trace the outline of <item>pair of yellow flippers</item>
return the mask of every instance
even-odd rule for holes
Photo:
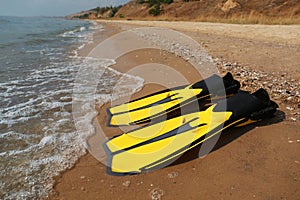
[[[122,175],[139,173],[149,171],[163,167],[169,164],[185,152],[219,133],[223,130],[231,126],[237,126],[260,120],[272,116],[278,107],[277,104],[271,101],[266,91],[261,89],[252,94],[246,92],[238,91],[239,87],[239,83],[233,79],[231,74],[227,74],[225,77],[221,78],[216,75],[192,85],[164,91],[118,106],[108,109],[111,115],[108,124],[114,126],[136,124],[150,122],[154,121],[150,119],[158,119],[163,115],[194,103],[196,102],[200,104],[204,101],[208,101],[214,97],[220,96],[222,92],[217,91],[218,88],[223,87],[223,95],[237,93],[232,96],[208,105],[199,106],[193,111],[183,114],[180,112],[162,121],[156,120],[155,123],[151,123],[142,127],[120,135],[110,139],[103,144],[108,157],[108,169],[109,173]],[[161,104],[169,104],[162,107],[168,111],[155,110],[144,115],[131,114],[141,110],[148,110]],[[192,90],[192,92],[186,92],[181,90]],[[215,90],[207,89],[213,86]],[[225,82],[230,79],[231,84]],[[118,119],[113,117],[119,115]],[[156,100],[152,97],[157,96]],[[120,116],[124,117],[121,121]],[[217,87],[218,83],[222,85]],[[191,94],[189,98],[187,94]],[[170,104],[173,101],[177,102]]]

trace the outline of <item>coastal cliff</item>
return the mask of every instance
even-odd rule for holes
[[[300,1],[296,0],[268,0],[264,1],[258,0],[183,0],[133,0],[124,5],[116,7],[97,8],[68,16],[70,18],[99,19],[107,19],[111,18],[116,19],[125,19],[129,20],[133,19],[142,20],[170,20],[174,21],[178,20],[189,21],[212,21],[216,22],[247,23],[279,23],[283,24],[288,23],[292,23],[296,24],[300,22]]]

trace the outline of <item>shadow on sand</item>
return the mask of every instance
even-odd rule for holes
[[[208,154],[209,156],[209,153],[217,150],[225,146],[236,139],[245,134],[256,127],[260,127],[278,123],[282,122],[285,118],[285,113],[279,110],[277,110],[273,118],[264,120],[259,122],[247,125],[242,127],[238,127],[230,128],[221,133],[221,135],[214,147]],[[202,145],[200,145],[190,150],[185,153],[179,158],[167,167],[184,163],[198,158],[199,156],[199,152]],[[207,140],[208,143],[214,138]]]

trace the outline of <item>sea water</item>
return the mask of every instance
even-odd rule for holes
[[[73,90],[76,83],[75,78],[80,69],[80,73],[89,72],[90,69],[102,71],[106,69],[97,86],[95,98],[101,99],[101,104],[109,101],[114,86],[122,74],[106,68],[110,65],[101,60],[79,57],[78,52],[85,44],[93,42],[93,33],[101,34],[102,25],[86,21],[68,20],[60,18],[32,17],[0,17],[0,154],[0,199],[37,199],[47,196],[53,187],[54,182],[53,177],[57,175],[64,170],[73,166],[77,159],[86,152],[85,140],[94,132],[91,123],[96,111],[91,115],[84,115],[78,123],[89,124],[87,133],[80,133],[76,128],[72,114]],[[129,93],[138,90],[142,85],[142,80],[134,77],[126,77],[134,82],[126,86],[130,89]]]

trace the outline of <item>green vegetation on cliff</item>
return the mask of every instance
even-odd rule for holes
[[[117,19],[156,20],[169,20],[198,21],[220,22],[229,23],[272,24],[300,24],[300,0],[270,0],[266,1],[258,0],[132,0],[122,6],[97,8],[70,16],[70,18],[99,19],[108,19],[112,18]]]

